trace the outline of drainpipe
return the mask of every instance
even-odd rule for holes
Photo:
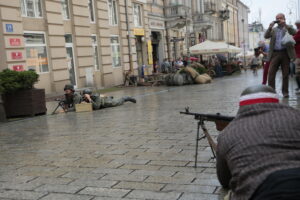
[[[168,24],[167,23],[166,16],[167,18],[166,7],[166,1],[164,1],[164,5],[163,10],[165,25],[166,32],[167,48],[168,55],[168,59],[171,59],[172,55],[171,57],[170,43],[170,39],[169,30],[167,27]]]
[[[129,21],[128,8],[128,4],[127,0],[125,0],[125,11],[126,19],[127,35],[128,43],[129,57],[130,71],[129,71],[132,75],[133,71],[132,53],[131,38],[130,24]]]

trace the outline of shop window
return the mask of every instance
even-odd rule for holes
[[[108,4],[109,10],[108,15],[109,13],[109,24],[113,26],[118,24],[117,8],[117,1],[115,0],[108,0]]]
[[[90,21],[93,23],[95,23],[95,13],[94,4],[94,0],[89,0],[88,7],[89,7],[89,11]]]
[[[42,5],[41,0],[21,0],[21,4],[22,16],[29,17],[37,18],[41,18],[42,16]]]
[[[26,54],[26,65],[28,70],[33,70],[37,72],[38,73],[44,73],[49,72],[48,61],[45,37],[44,33],[24,33],[25,44]]]
[[[142,22],[142,6],[139,4],[135,4],[134,2],[133,7],[133,16],[134,26],[137,27],[141,27],[143,25]]]
[[[61,0],[62,8],[63,19],[65,20],[69,20],[70,19],[69,4],[69,0]]]
[[[98,49],[97,39],[96,35],[93,35],[91,36],[92,40],[92,44],[94,56],[94,62],[95,70],[100,70],[99,62]]]
[[[117,36],[112,36],[111,38],[111,42],[112,58],[112,66],[115,67],[121,66],[121,61],[120,48],[119,37]]]

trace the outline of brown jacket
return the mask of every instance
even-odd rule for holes
[[[271,38],[270,43],[270,47],[268,55],[268,60],[270,61],[272,57],[274,50],[276,39],[276,33],[278,29],[278,27],[276,27],[272,29],[268,28],[264,36],[266,40],[267,39]],[[287,52],[289,56],[290,59],[293,60],[296,58],[296,55],[295,51],[294,46],[291,46],[287,47]],[[286,32],[287,30],[291,35],[295,35],[297,31],[291,26],[288,26],[288,29],[284,28],[284,36]]]
[[[217,154],[217,173],[220,183],[225,187],[229,187],[233,192],[232,200],[249,200],[255,191],[266,179],[269,175],[276,171],[300,167],[300,111],[285,105],[276,103],[265,103],[240,107],[238,114],[234,120],[228,125],[218,137]]]

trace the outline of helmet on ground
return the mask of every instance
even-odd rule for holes
[[[69,90],[74,91],[74,86],[71,84],[66,84],[64,88],[64,92],[65,90]]]
[[[92,94],[92,90],[90,89],[84,89],[82,93],[84,94],[82,95],[87,94],[91,95]]]

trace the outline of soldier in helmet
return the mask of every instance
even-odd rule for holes
[[[75,104],[80,104],[82,100],[80,94],[76,93],[74,89],[74,86],[70,84],[66,84],[64,88],[65,96],[64,104],[65,110],[66,111],[74,111],[75,109]]]
[[[92,103],[93,110],[96,110],[109,107],[113,107],[123,105],[124,103],[130,101],[128,102],[136,103],[136,99],[135,99],[131,97],[123,97],[119,99],[115,99],[112,97],[101,97],[97,94],[93,94],[91,90],[89,89],[84,89],[82,95],[83,93],[83,101],[88,103]]]

